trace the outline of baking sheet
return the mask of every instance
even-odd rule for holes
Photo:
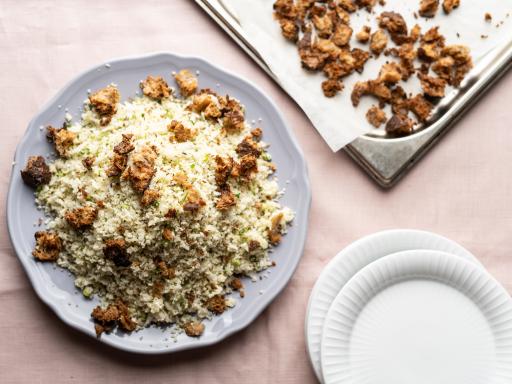
[[[362,75],[356,73],[344,79],[345,89],[341,94],[332,99],[326,99],[319,86],[325,77],[320,73],[311,73],[302,69],[296,46],[285,40],[281,35],[279,24],[272,18],[272,6],[275,0],[223,0],[224,5],[230,10],[240,23],[250,44],[254,46],[277,77],[282,87],[291,95],[304,111],[332,150],[337,151],[363,134],[378,137],[386,136],[383,129],[375,129],[368,124],[364,116],[367,110],[376,101],[371,98],[363,98],[358,108],[353,108],[350,99],[350,93],[355,82],[377,77],[380,66],[388,59],[383,55],[377,60],[369,60]],[[512,34],[512,24],[509,17],[512,12],[512,2],[505,0],[480,1],[476,0],[462,0],[460,7],[447,16],[440,8],[435,19],[414,18],[413,14],[417,9],[420,1],[388,0],[385,7],[376,6],[373,13],[378,14],[385,10],[393,10],[401,13],[406,20],[410,29],[416,22],[425,31],[433,26],[440,25],[440,31],[446,38],[448,44],[463,44],[470,47],[476,67],[495,48],[506,42]],[[363,10],[351,15],[351,25],[355,33],[364,25],[370,25],[374,31],[377,27],[376,17]],[[412,78],[406,83],[400,83],[408,92],[417,93],[421,91],[418,80]],[[447,88],[447,96],[442,101],[440,108],[446,109],[459,92],[455,89]],[[368,46],[358,43],[353,39],[352,46],[368,50]],[[492,22],[485,21],[484,16],[487,11],[493,16]],[[467,76],[467,82],[476,75],[475,70]],[[419,130],[425,127],[419,126]]]

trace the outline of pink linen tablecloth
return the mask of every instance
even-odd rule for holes
[[[473,252],[497,279],[512,293],[512,174],[512,127],[512,74],[507,75],[405,179],[390,192],[376,187],[344,153],[332,153],[296,105],[190,0],[144,1],[0,1],[0,102],[2,113],[0,129],[0,201],[5,202],[14,149],[32,116],[72,77],[91,66],[112,58],[166,50],[189,55],[198,55],[252,80],[275,100],[298,138],[307,159],[313,191],[310,225],[304,256],[294,276],[282,294],[250,327],[218,345],[201,350],[162,356],[138,356],[116,351],[67,327],[36,297],[10,243],[5,223],[5,203],[0,204],[0,383],[240,383],[315,383],[306,353],[303,326],[306,306],[310,290],[325,264],[342,248],[359,237],[375,231],[392,228],[419,228],[437,232],[459,242]]]

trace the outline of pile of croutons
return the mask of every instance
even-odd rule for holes
[[[325,97],[333,97],[344,88],[343,79],[356,72],[362,73],[366,63],[372,56],[375,60],[382,54],[390,59],[382,66],[377,78],[356,83],[351,94],[352,105],[358,107],[361,97],[368,95],[375,97],[379,102],[367,111],[366,118],[376,129],[385,123],[387,133],[391,136],[404,136],[413,132],[415,126],[428,120],[436,101],[445,96],[446,85],[458,87],[465,76],[473,66],[469,48],[462,45],[446,45],[444,36],[439,33],[438,27],[433,27],[422,34],[418,23],[410,29],[400,13],[386,11],[377,15],[378,29],[372,32],[371,27],[366,25],[354,35],[359,43],[368,44],[368,50],[351,47],[352,36],[354,32],[350,25],[351,14],[364,8],[374,15],[373,9],[377,4],[384,5],[384,1],[370,0],[340,0],[334,1],[294,0],[277,0],[274,4],[274,15],[281,27],[282,35],[297,46],[303,68],[310,71],[322,71],[327,78],[321,85]],[[440,6],[440,0],[421,0],[418,12],[420,16],[431,18],[435,16]],[[408,95],[398,83],[405,82],[416,75],[421,84],[422,92],[415,95]],[[461,5],[459,0],[444,0],[442,7],[446,15]],[[388,117],[384,109],[387,104],[391,106],[392,116]]]

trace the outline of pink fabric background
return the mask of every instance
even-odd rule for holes
[[[343,153],[332,154],[300,110],[191,0],[143,1],[12,1],[0,0],[0,102],[2,113],[0,128],[0,201],[5,202],[14,150],[29,121],[42,105],[75,75],[93,65],[117,57],[164,50],[203,57],[252,80],[277,102],[298,138],[308,162],[313,191],[310,226],[304,256],[290,284],[272,305],[246,330],[217,345],[206,349],[165,356],[137,356],[113,350],[65,326],[36,296],[12,249],[5,224],[5,203],[0,206],[0,383],[113,383],[117,382],[194,383],[315,383],[305,349],[303,326],[306,305],[311,288],[324,265],[342,248],[359,237],[379,230],[391,228],[418,228],[434,231],[458,241],[475,254],[496,278],[512,293],[512,176],[512,130],[511,126],[512,74],[508,74],[402,182],[391,191],[382,191]]]

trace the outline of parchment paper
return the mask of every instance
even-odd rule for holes
[[[281,35],[279,24],[273,17],[273,0],[222,0],[237,18],[247,35],[249,41],[259,52],[286,91],[300,106],[332,150],[337,151],[361,135],[371,131],[377,134],[383,130],[376,131],[366,120],[365,114],[369,107],[377,102],[371,98],[363,98],[359,106],[355,109],[350,102],[350,94],[355,82],[377,77],[381,65],[392,58],[383,55],[377,60],[372,59],[368,61],[362,74],[355,73],[343,80],[345,87],[344,91],[334,98],[329,99],[324,96],[321,89],[321,83],[325,78],[322,73],[310,73],[302,68],[296,46],[284,39]],[[512,38],[512,24],[508,12],[512,13],[512,0],[461,0],[461,6],[446,16],[440,7],[435,19],[414,18],[413,13],[418,10],[419,0],[388,0],[384,7],[377,5],[374,9],[374,16],[363,10],[351,15],[351,26],[354,31],[351,45],[368,51],[368,46],[355,41],[354,35],[364,25],[372,26],[372,32],[377,29],[376,16],[385,10],[400,12],[407,22],[409,29],[416,23],[420,25],[423,32],[436,25],[440,25],[440,31],[446,38],[446,44],[463,44],[469,46],[475,63],[506,40]],[[421,89],[416,78],[412,78],[406,83],[399,83],[407,92],[420,93]],[[493,16],[492,22],[485,21],[484,16],[487,11]],[[388,47],[394,46],[390,39]],[[390,117],[389,108],[387,112]]]

